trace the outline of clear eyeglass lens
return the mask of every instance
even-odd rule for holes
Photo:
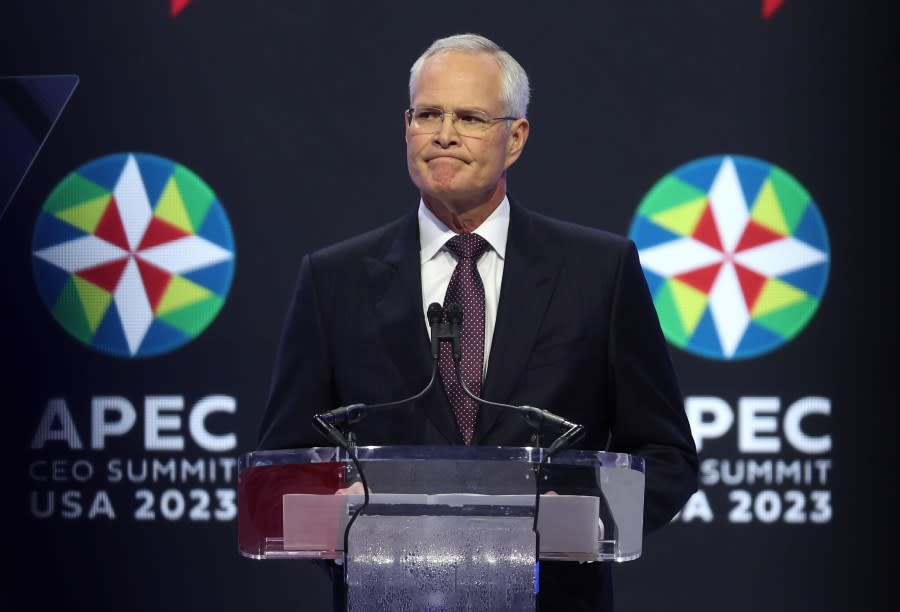
[[[480,111],[468,110],[450,112],[455,129],[464,134],[476,134],[481,133],[491,126],[492,120],[488,115]],[[414,108],[412,112],[412,126],[420,131],[435,132],[440,131],[443,125],[445,112],[436,108]]]

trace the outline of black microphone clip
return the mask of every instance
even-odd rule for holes
[[[317,415],[315,416],[330,425],[337,425],[345,423],[349,425],[355,424],[362,419],[366,406],[363,402],[339,407]]]
[[[313,418],[313,423],[316,429],[328,439],[333,442],[338,446],[349,451],[351,444],[347,437],[336,427],[331,423],[322,418],[322,415],[315,415]]]
[[[561,417],[551,412],[527,405],[516,406],[529,426],[539,431],[546,427],[558,433],[565,433],[577,425],[572,423]]]

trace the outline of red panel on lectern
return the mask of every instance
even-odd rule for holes
[[[239,522],[239,547],[241,551],[262,554],[266,547],[265,537],[283,537],[282,508],[282,495],[290,493],[330,494],[344,486],[344,463],[334,462],[301,464],[283,464],[248,468],[241,471],[238,478]]]

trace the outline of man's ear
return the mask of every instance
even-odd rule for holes
[[[509,168],[521,155],[530,132],[530,125],[527,119],[523,118],[514,121],[511,127],[507,140],[507,158],[505,168]]]

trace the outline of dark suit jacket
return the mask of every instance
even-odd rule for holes
[[[696,489],[697,456],[675,376],[634,245],[623,237],[541,216],[511,202],[509,234],[496,324],[482,396],[496,402],[538,406],[585,426],[587,432],[579,448],[639,454],[646,460],[645,533],[666,524]],[[413,395],[427,383],[431,372],[430,344],[422,306],[417,215],[413,212],[391,224],[304,257],[279,350],[269,402],[260,433],[259,449],[329,445],[311,425],[312,415],[344,404],[385,402]],[[386,415],[366,418],[355,427],[359,445],[418,444],[462,444],[462,439],[440,384],[425,399]],[[586,565],[566,564],[562,573],[542,563],[542,603],[548,591],[585,589],[584,580],[597,581],[597,589],[589,587],[584,609],[597,610],[603,601],[612,604],[607,565],[598,563]],[[532,432],[519,416],[500,409],[480,407],[473,445],[529,446]]]

